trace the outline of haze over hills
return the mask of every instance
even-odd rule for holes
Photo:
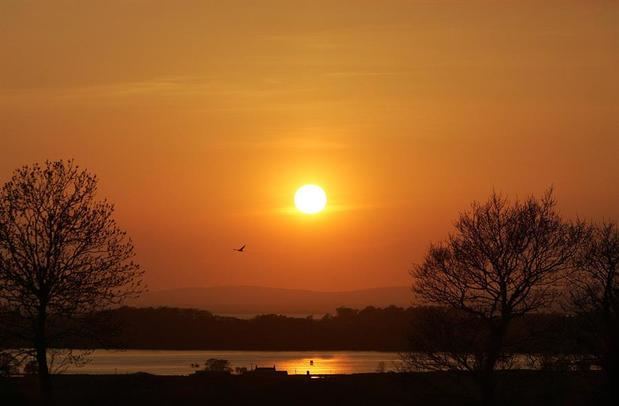
[[[411,293],[409,287],[388,287],[336,292],[330,292],[250,286],[224,286],[220,287],[202,287],[173,289],[148,292],[138,299],[130,302],[128,305],[142,307],[157,307],[161,306],[202,309],[216,314],[236,316],[262,314],[311,315],[322,315],[326,313],[334,313],[336,308],[340,307],[363,308],[367,306],[384,307],[391,305],[406,307],[411,305]]]

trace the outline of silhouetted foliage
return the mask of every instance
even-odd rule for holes
[[[134,255],[133,245],[124,232],[118,228],[112,216],[114,207],[106,201],[96,201],[97,181],[95,176],[77,167],[73,162],[55,161],[41,165],[25,166],[17,170],[0,191],[0,304],[5,310],[5,325],[10,335],[14,335],[25,342],[28,348],[33,348],[42,389],[49,392],[48,349],[73,336],[85,337],[91,326],[87,318],[94,311],[120,303],[122,299],[139,293],[142,272],[131,259]]]
[[[505,340],[510,325],[514,319],[529,313],[547,309],[555,299],[559,283],[571,268],[586,231],[584,224],[571,224],[562,220],[556,210],[556,203],[550,190],[540,199],[531,197],[524,201],[511,202],[495,193],[484,203],[473,203],[470,210],[461,214],[455,225],[455,232],[444,242],[431,246],[423,263],[412,272],[414,279],[413,289],[418,299],[426,303],[454,309],[457,313],[447,313],[448,319],[440,318],[432,326],[454,340],[458,340],[456,328],[462,328],[465,344],[471,346],[472,353],[464,354],[459,351],[444,352],[439,356],[431,350],[419,355],[421,364],[431,358],[434,364],[443,363],[445,369],[463,369],[474,371],[480,383],[486,404],[491,403],[494,390],[494,371],[497,365],[509,365],[511,354],[506,351]],[[415,353],[407,358],[412,361]]]
[[[211,358],[206,360],[203,368],[199,369],[200,365],[195,363],[196,370],[195,374],[228,374],[232,372],[232,367],[227,359]]]
[[[68,337],[58,346],[76,349],[115,348],[178,350],[349,350],[402,352],[411,349],[417,351],[439,350],[448,351],[458,344],[463,350],[471,353],[473,346],[465,346],[467,329],[461,328],[462,340],[445,339],[433,333],[436,314],[450,313],[445,308],[423,307],[400,308],[392,306],[385,308],[368,307],[360,310],[345,310],[346,316],[328,315],[321,318],[299,318],[276,315],[264,315],[249,319],[218,316],[202,310],[170,308],[138,308],[124,307],[102,311],[92,316],[96,324],[115,325],[114,329],[99,332],[105,341],[92,341],[89,337]],[[541,353],[558,354],[579,353],[587,350],[575,339],[580,323],[575,317],[557,313],[553,314],[530,314],[515,320],[510,326],[506,339],[510,353]],[[428,338],[428,344],[418,339],[412,347],[408,337],[416,334]],[[13,340],[6,344],[13,349],[24,344]],[[97,321],[100,316],[106,323]],[[454,329],[454,337],[459,333]]]
[[[223,359],[208,359],[205,363],[205,370],[211,371],[224,372],[230,372],[232,369],[230,363],[230,361]]]
[[[160,349],[298,350],[324,349],[361,350],[382,350],[399,351],[404,349],[412,311],[394,307],[380,309],[369,307],[360,311],[351,309],[343,311],[345,316],[327,316],[318,319],[289,317],[280,315],[260,315],[250,319],[239,319],[231,317],[216,316],[207,311],[172,308],[135,308],[124,307],[103,312],[99,314],[119,327],[118,334],[112,342],[118,347]],[[72,346],[89,348],[89,343],[71,340]]]
[[[571,308],[582,323],[579,336],[589,353],[594,356],[596,361],[609,376],[609,386],[614,389],[615,395],[619,399],[619,318],[619,229],[616,224],[608,222],[594,227],[591,238],[584,241],[581,253],[577,260],[577,271],[573,273],[570,279],[570,300]]]

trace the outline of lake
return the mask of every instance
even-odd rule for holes
[[[279,370],[286,370],[290,374],[305,374],[307,370],[312,374],[343,374],[375,372],[382,362],[386,371],[395,370],[399,357],[397,353],[386,352],[338,351],[170,351],[136,350],[117,351],[111,350],[98,350],[89,356],[92,361],[82,367],[69,367],[64,374],[123,374],[141,372],[163,375],[187,375],[193,372],[192,363],[198,363],[202,365],[208,358],[216,358],[230,360],[232,367],[245,367],[249,369],[255,366],[268,367],[274,366]]]

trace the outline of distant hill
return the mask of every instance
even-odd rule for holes
[[[411,305],[411,293],[409,287],[389,287],[337,292],[328,292],[293,289],[286,289],[250,286],[226,286],[218,287],[187,288],[153,291],[143,295],[140,299],[132,301],[128,305],[143,307],[153,307],[164,306],[186,308],[204,309],[216,314],[237,316],[274,313],[289,315],[322,315],[326,313],[333,313],[337,307],[363,308],[367,306],[385,307],[391,305],[406,307]]]

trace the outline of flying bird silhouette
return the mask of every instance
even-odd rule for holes
[[[244,252],[246,245],[241,246],[243,247],[237,249],[233,249],[233,251],[242,252],[240,253]]]

